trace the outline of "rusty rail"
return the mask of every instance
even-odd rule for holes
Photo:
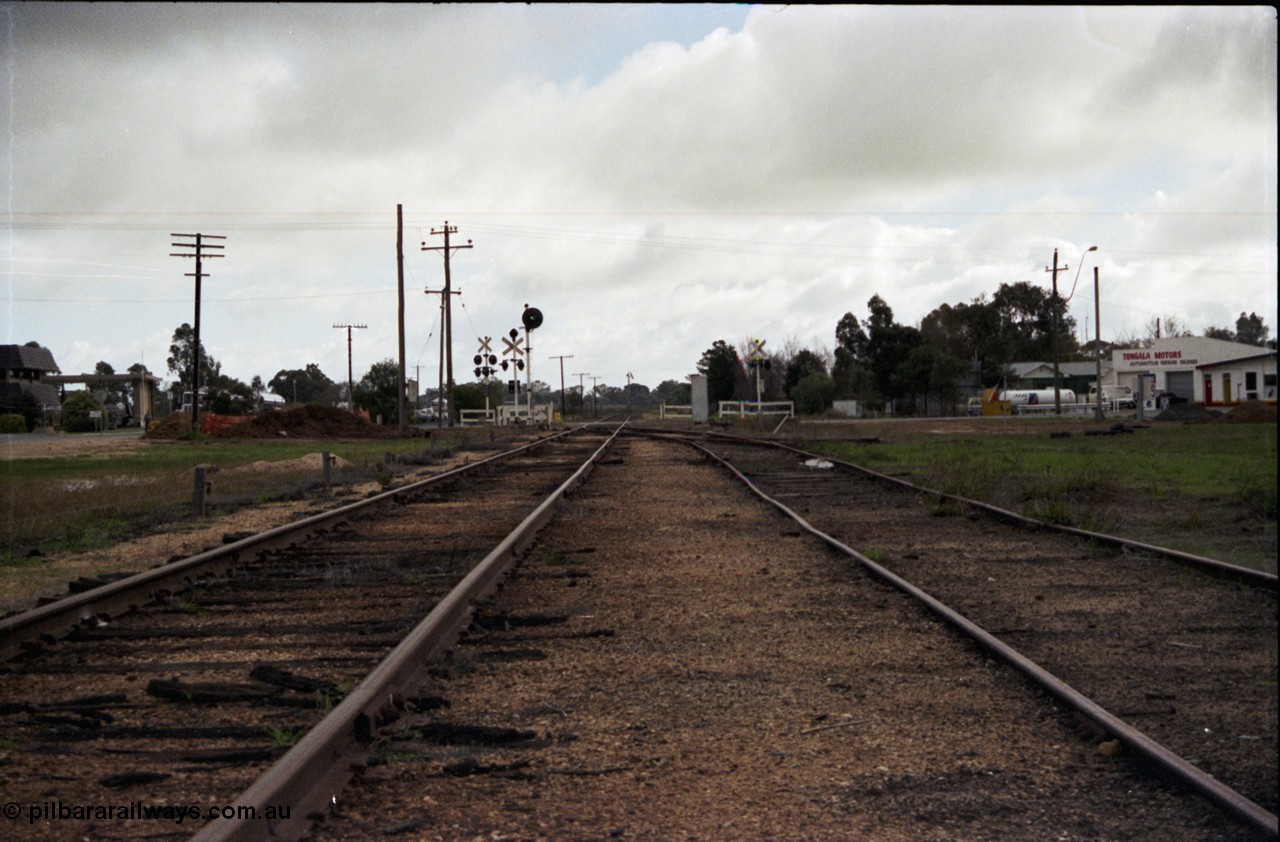
[[[0,663],[20,656],[28,646],[41,641],[49,642],[68,635],[78,627],[95,625],[189,587],[196,579],[225,575],[238,566],[242,560],[294,544],[350,518],[406,495],[410,495],[537,448],[585,428],[575,428],[486,458],[262,533],[71,596],[0,621]]]
[[[584,481],[596,463],[617,438],[620,426],[586,461],[461,581],[352,692],[236,800],[227,812],[235,816],[212,820],[194,838],[202,842],[272,838],[295,839],[304,835],[315,820],[337,803],[338,793],[353,774],[364,766],[365,758],[380,726],[398,717],[429,665],[450,648],[469,621],[473,604],[489,594],[552,516],[559,501]],[[268,806],[289,805],[290,819],[272,822],[257,817]]]
[[[1241,821],[1270,838],[1280,838],[1280,821],[1277,816],[1153,740],[1120,718],[1114,715],[950,607],[855,550],[809,524],[800,514],[769,496],[734,466],[697,442],[688,443],[730,471],[756,495],[796,522],[805,531],[864,566],[868,571],[897,589],[917,599],[946,622],[973,640],[986,651],[1013,667],[1046,691],[1117,738],[1139,757],[1168,775],[1187,788],[1214,803]],[[794,448],[783,447],[802,454]]]

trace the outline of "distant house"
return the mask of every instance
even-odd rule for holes
[[[1011,374],[1007,386],[1011,388],[1032,390],[1053,388],[1053,362],[1012,362],[1008,367]],[[1073,390],[1077,395],[1087,395],[1097,379],[1097,361],[1059,363],[1060,388]],[[1115,380],[1114,366],[1110,360],[1104,360],[1101,365],[1103,385],[1114,385]]]
[[[0,413],[18,412],[22,405],[22,393],[30,394],[45,410],[60,410],[59,390],[57,386],[42,382],[46,376],[61,373],[49,349],[33,345],[0,345]]]

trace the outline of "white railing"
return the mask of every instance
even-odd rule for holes
[[[752,416],[779,416],[794,417],[794,404],[790,401],[768,402],[744,401],[719,401],[718,415],[722,417],[731,416],[745,417]]]
[[[1049,415],[1056,414],[1055,405],[1051,402],[1037,404],[1024,404],[1012,406],[1012,413],[1016,415]],[[1090,414],[1096,410],[1096,404],[1072,403],[1062,402],[1061,407],[1062,415],[1081,414]]]
[[[494,410],[490,409],[483,410],[473,409],[462,409],[460,412],[460,425],[464,427],[491,424],[496,423],[496,414]]]
[[[513,406],[505,404],[498,409],[497,422],[500,426],[517,425],[526,425],[531,422],[529,408],[524,405]],[[550,424],[550,404],[546,405],[534,405],[532,412],[532,423],[546,426]]]
[[[692,405],[669,405],[665,403],[660,403],[660,419],[664,419],[669,417],[678,418],[692,418],[693,414],[693,409]]]

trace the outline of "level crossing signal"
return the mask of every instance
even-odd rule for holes
[[[480,343],[477,354],[472,358],[476,367],[474,371],[477,378],[487,378],[496,375],[498,359],[492,352],[490,344],[493,337],[484,337],[479,339]]]
[[[511,360],[502,360],[501,367],[505,372],[510,366],[518,371],[523,370],[525,366],[524,360],[520,359],[524,352],[520,346],[518,340],[519,334],[518,330],[513,328],[509,333],[509,338],[504,336],[503,341],[506,346],[502,353],[504,357],[511,356]]]
[[[763,351],[765,340],[761,339],[752,339],[749,344],[747,358],[747,365],[752,368],[762,367],[767,371],[770,367],[770,361]]]

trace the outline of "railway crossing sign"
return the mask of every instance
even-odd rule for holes
[[[490,344],[492,337],[484,337],[479,339],[480,344],[477,354],[473,357],[473,361],[476,366],[474,374],[479,378],[487,378],[496,373],[497,357],[492,352]]]
[[[765,355],[763,348],[765,344],[765,339],[750,339],[747,357],[749,365],[758,365],[765,360]]]
[[[524,369],[524,361],[519,358],[524,354],[524,349],[520,347],[518,339],[518,332],[514,329],[511,331],[512,337],[503,337],[503,341],[506,346],[502,353],[503,356],[512,356],[511,360],[502,360],[501,366],[505,371],[508,367],[512,363],[518,371]]]

